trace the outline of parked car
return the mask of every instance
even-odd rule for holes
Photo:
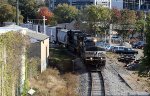
[[[122,53],[122,51],[124,51],[125,46],[114,46],[114,48],[112,50],[113,52],[118,53]]]
[[[138,51],[135,50],[131,48],[124,48],[124,51],[121,52],[124,54],[138,54]]]
[[[107,51],[113,51],[111,50],[115,47],[112,45],[107,45],[105,49]]]
[[[135,48],[142,49],[143,49],[146,44],[147,43],[142,42]]]
[[[136,60],[130,64],[128,64],[126,69],[131,70],[135,70],[139,68],[140,64],[140,60]]]
[[[96,42],[96,46],[99,47],[104,48],[105,49],[108,44],[104,42]]]
[[[127,48],[123,46],[116,46],[113,48],[113,52],[117,53],[118,54],[138,54],[138,51],[135,50],[131,48]]]
[[[143,49],[146,43],[143,41],[139,41],[137,42],[132,44],[133,49],[134,48],[138,48]]]
[[[113,35],[111,38],[111,40],[118,40],[119,41],[123,39],[121,37],[117,35]]]

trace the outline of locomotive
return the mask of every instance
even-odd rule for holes
[[[57,30],[55,34],[56,34],[55,36],[56,40],[55,42],[59,44],[63,44],[67,49],[71,51],[75,54],[79,56],[81,58],[85,65],[92,66],[90,65],[97,67],[95,68],[100,68],[105,65],[106,61],[106,57],[105,56],[106,52],[105,49],[104,49],[100,47],[96,46],[97,39],[95,37],[91,37],[90,35],[80,31],[81,30],[74,30],[60,29],[59,31]]]

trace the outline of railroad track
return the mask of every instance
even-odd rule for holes
[[[100,71],[96,71],[94,72],[90,72],[89,75],[89,81],[90,79],[89,86],[90,86],[89,89],[89,96],[105,96],[105,93],[104,82],[102,74]]]

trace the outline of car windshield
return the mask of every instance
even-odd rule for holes
[[[114,49],[118,49],[118,47],[114,47]]]
[[[125,48],[123,47],[119,47],[120,50],[123,50]]]
[[[115,47],[113,46],[108,47],[111,49]]]
[[[85,46],[86,46],[89,47],[87,46],[92,46],[96,44],[92,41],[85,41]]]
[[[128,48],[128,50],[134,50],[132,48]]]
[[[111,45],[106,45],[106,48],[109,48],[110,46]]]
[[[100,47],[90,47],[86,48],[86,51],[105,51],[105,49]]]

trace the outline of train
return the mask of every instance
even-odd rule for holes
[[[64,29],[57,27],[52,27],[51,31],[48,31],[51,33],[46,34],[50,36],[50,41],[57,44],[62,45],[75,54],[80,57],[83,62],[86,66],[94,66],[96,68],[103,68],[101,67],[105,66],[106,62],[106,53],[105,49],[100,47],[96,46],[97,38],[85,33],[79,30],[70,30]]]

